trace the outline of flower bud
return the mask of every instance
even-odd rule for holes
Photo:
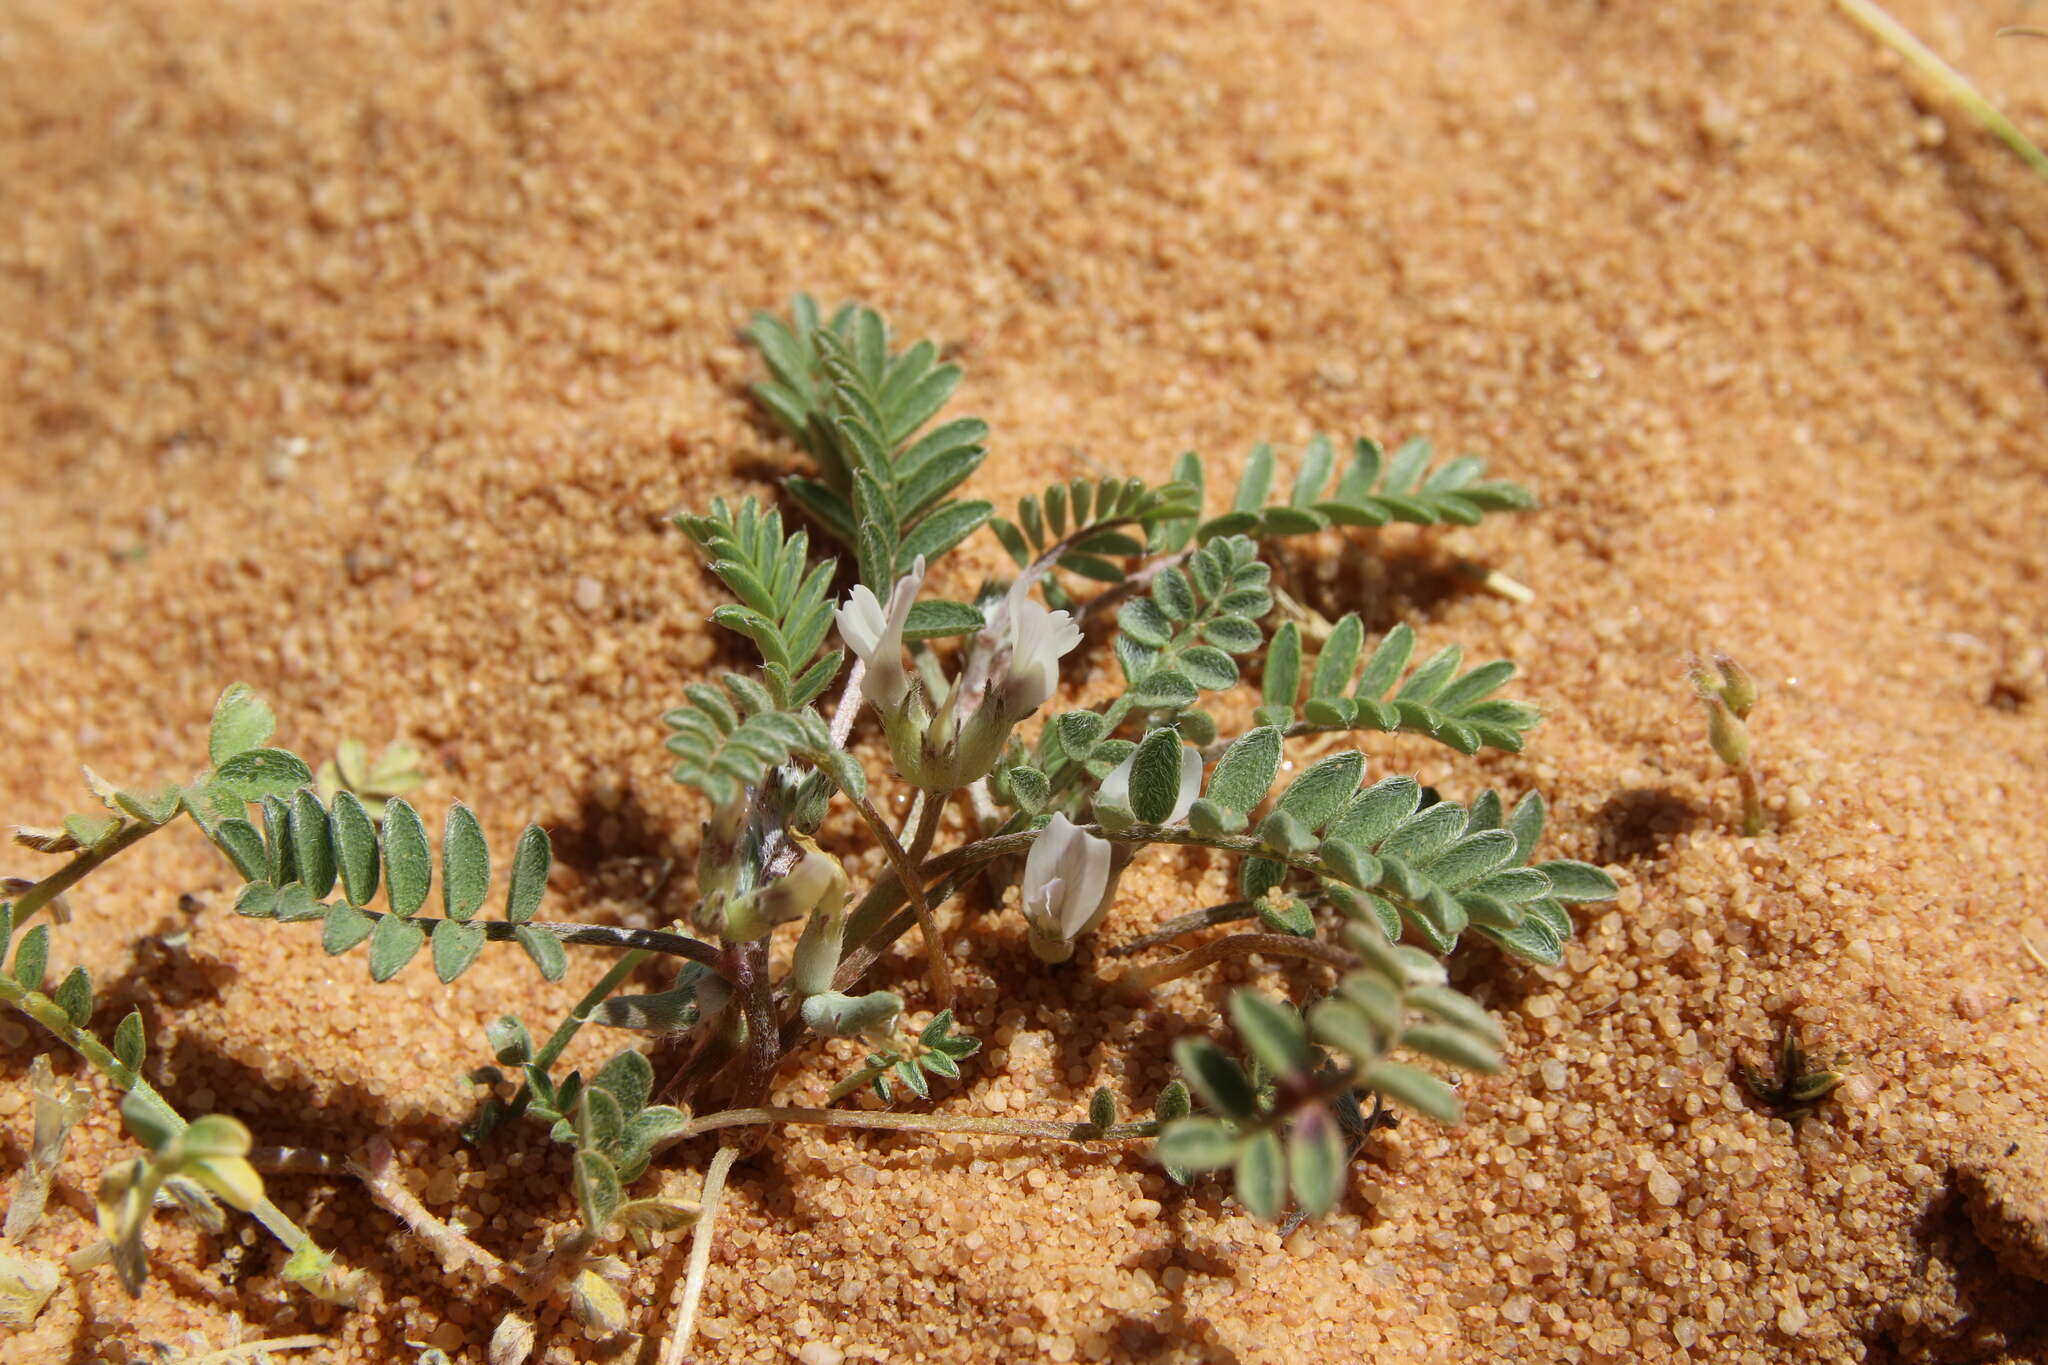
[[[822,905],[812,911],[796,946],[789,980],[792,988],[801,998],[829,991],[842,954],[845,923],[844,896],[838,905],[830,908]]]
[[[722,933],[729,941],[742,942],[760,938],[776,925],[797,919],[819,908],[835,914],[846,904],[847,880],[839,861],[802,836],[794,836],[794,842],[803,852],[794,866],[783,876],[728,904]]]
[[[1076,940],[1099,924],[1113,897],[1112,851],[1110,843],[1077,828],[1062,814],[1055,814],[1033,843],[1027,857],[1019,901],[1029,929],[1028,942],[1035,956],[1051,964],[1071,958]]]
[[[806,1024],[817,1032],[835,1036],[862,1036],[878,1041],[885,1036],[902,1010],[902,999],[892,992],[876,991],[855,998],[832,990],[808,997],[803,1003],[802,1015]]]
[[[751,879],[750,855],[747,846],[749,806],[743,797],[718,806],[703,825],[697,860],[699,903],[690,918],[701,933],[716,934],[722,931],[724,901],[742,891]]]
[[[920,555],[909,573],[895,583],[885,607],[866,585],[857,585],[836,615],[841,638],[863,663],[862,696],[886,715],[902,707],[912,688],[904,663],[904,631],[910,610],[923,584],[926,563]]]
[[[1036,712],[1058,689],[1058,661],[1081,643],[1081,632],[1067,611],[1051,611],[1014,587],[1006,604],[1005,631],[990,693],[983,710],[992,703],[1007,728]]]

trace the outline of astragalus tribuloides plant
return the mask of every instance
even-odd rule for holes
[[[1207,515],[1201,461],[1184,455],[1167,481],[1072,480],[1020,500],[1012,519],[958,493],[985,457],[985,423],[939,416],[960,378],[928,341],[897,352],[879,315],[850,305],[827,320],[801,295],[789,320],[758,316],[748,332],[771,370],[758,398],[811,460],[783,486],[807,528],[751,499],[676,518],[733,596],[711,619],[752,643],[759,667],[683,684],[667,723],[675,777],[706,800],[693,909],[659,931],[542,921],[550,840],[530,826],[513,848],[501,915],[488,917],[493,860],[470,810],[452,805],[436,840],[403,794],[373,810],[348,782],[321,792],[303,760],[270,746],[271,713],[239,686],[221,698],[208,773],[152,797],[105,791],[109,815],[74,817],[43,844],[74,861],[15,902],[15,923],[142,834],[189,814],[242,874],[241,915],[312,926],[330,955],[365,946],[370,975],[389,980],[422,953],[441,981],[454,981],[490,943],[516,943],[550,981],[564,975],[572,946],[611,953],[609,966],[543,1042],[513,1015],[489,1023],[488,1098],[466,1137],[484,1143],[503,1124],[537,1118],[570,1150],[580,1228],[516,1267],[502,1263],[423,1209],[390,1175],[388,1150],[349,1163],[374,1194],[445,1254],[510,1295],[493,1357],[517,1360],[533,1343],[530,1304],[554,1294],[602,1330],[626,1324],[610,1243],[697,1222],[668,1356],[688,1342],[726,1171],[767,1128],[795,1124],[1146,1144],[1177,1179],[1228,1166],[1241,1204],[1262,1219],[1329,1210],[1375,1114],[1392,1102],[1449,1123],[1461,1112],[1452,1074],[1496,1071],[1503,1034],[1481,1006],[1449,985],[1443,960],[1473,935],[1525,960],[1556,966],[1573,928],[1566,904],[1612,897],[1613,882],[1589,864],[1539,858],[1542,798],[1442,800],[1407,774],[1370,777],[1364,753],[1340,749],[1280,783],[1298,741],[1366,730],[1424,736],[1458,752],[1519,751],[1538,711],[1498,694],[1515,670],[1504,660],[1467,667],[1456,645],[1419,660],[1406,625],[1372,640],[1355,612],[1314,633],[1274,615],[1266,543],[1333,527],[1476,522],[1534,500],[1469,456],[1434,465],[1429,444],[1356,442],[1343,464],[1328,440],[1311,441],[1284,496],[1271,449],[1255,450],[1226,510]],[[964,1115],[904,1106],[971,1069],[979,1044],[961,1021],[938,909],[963,897],[968,927],[1015,913],[1039,969],[1068,976],[1106,965],[1076,951],[1117,907],[1120,878],[1156,845],[1206,847],[1236,862],[1235,898],[1156,925],[1120,955],[1191,945],[1121,970],[1131,995],[1251,954],[1313,963],[1321,983],[1304,999],[1238,989],[1219,1023],[1174,1045],[1181,1073],[1137,1119],[1099,1091],[1084,1118]],[[719,1132],[699,1208],[626,1193],[671,1143]],[[939,562],[986,526],[1017,569],[959,602],[926,593]],[[835,1078],[827,1108],[774,1105],[775,1086],[831,1037],[859,1040],[865,1060]],[[820,835],[834,806],[852,811],[883,858],[879,876],[857,885]],[[660,1045],[625,1048],[591,1076],[559,1069],[566,1046],[586,1024],[641,1031]],[[1119,685],[1092,707],[1060,701],[1090,638],[1107,637]],[[922,949],[922,1019],[874,968],[914,928]],[[1228,735],[1204,703],[1247,682],[1260,687],[1251,727]],[[165,1161],[177,1130],[156,1114],[131,1125]],[[659,959],[676,964],[658,990],[629,992],[635,970]],[[961,808],[970,834],[941,847],[942,813]],[[891,1109],[836,1107],[869,1086]],[[215,1191],[239,1207],[258,1191],[234,1181]],[[91,1012],[75,1000],[59,1007],[74,1032]],[[882,743],[852,747],[863,723]]]

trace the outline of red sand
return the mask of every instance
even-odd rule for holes
[[[0,26],[0,481],[4,813],[31,824],[83,806],[79,761],[123,783],[180,778],[200,764],[211,697],[236,678],[269,695],[295,748],[407,734],[434,754],[425,807],[469,800],[501,849],[528,818],[556,830],[561,918],[635,914],[643,858],[689,854],[700,808],[667,778],[656,717],[694,676],[742,657],[704,623],[716,592],[664,515],[722,493],[760,492],[797,457],[750,416],[738,323],[797,289],[862,298],[960,350],[967,410],[997,432],[978,490],[1006,501],[1058,474],[1159,474],[1189,445],[1231,466],[1253,439],[1427,431],[1541,491],[1543,510],[1469,531],[1321,537],[1280,551],[1316,606],[1521,661],[1520,694],[1552,713],[1525,757],[1465,761],[1416,743],[1366,745],[1451,790],[1542,788],[1557,810],[1549,848],[1609,865],[1624,897],[1586,914],[1567,971],[1531,971],[1476,952],[1459,971],[1510,1027],[1511,1072],[1475,1087],[1462,1130],[1413,1121],[1376,1143],[1337,1216],[1281,1242],[1210,1185],[1182,1196],[1142,1159],[995,1142],[781,1134],[737,1172],[705,1308],[707,1360],[1776,1361],[2048,1360],[2022,1247],[2039,1247],[2042,1168],[2000,1154],[2039,1133],[2048,1077],[2042,1030],[2045,859],[2032,826],[2048,758],[2044,185],[1825,5],[1376,5],[598,7],[15,4]],[[601,966],[586,954],[557,989],[502,953],[443,991],[421,965],[381,988],[303,931],[234,919],[223,866],[190,830],[152,841],[88,885],[54,955],[102,981],[101,1029],[136,1002],[152,1022],[152,1075],[186,1112],[235,1112],[264,1140],[346,1152],[390,1130],[428,1206],[513,1256],[564,1219],[560,1160],[531,1138],[466,1151],[454,1134],[488,1018],[555,1019]],[[409,1360],[408,1339],[477,1359],[499,1311],[343,1181],[278,1178],[276,1196],[369,1279],[364,1308],[337,1316],[281,1285],[272,1244],[156,1220],[156,1279],[131,1303],[103,1270],[66,1285],[7,1360],[125,1360],[145,1342],[329,1332],[335,1360]],[[1099,1082],[1149,1104],[1172,1030],[1208,1026],[1231,981],[1185,982],[1138,1015],[1107,999],[1092,952],[1060,977],[1032,973],[1013,911],[957,935],[969,1023],[992,1044],[947,1109],[1074,1116]],[[1756,756],[1779,830],[1744,841],[1677,660],[1718,646],[1765,678]],[[2024,8],[1910,5],[1900,14],[2028,127],[2048,128],[2039,46],[1991,37]],[[1851,1083],[1797,1134],[1748,1103],[1732,1072],[1788,1021],[1851,1060]],[[82,1246],[96,1173],[127,1150],[104,1105],[76,1141],[32,1254]],[[1154,855],[1103,932],[1114,943],[1222,886],[1220,866]],[[24,1157],[29,1030],[0,1022],[0,1160]],[[658,1327],[681,1248],[635,1260],[635,1325]],[[1521,607],[1458,587],[1461,556],[1502,568],[1539,593]],[[646,1182],[688,1194],[710,1149],[698,1143]],[[548,1360],[616,1358],[550,1319]],[[917,1000],[911,951],[887,965]],[[978,538],[960,581],[999,555]]]

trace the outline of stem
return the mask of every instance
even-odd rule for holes
[[[546,1074],[587,1020],[590,1012],[602,1004],[633,970],[652,955],[652,949],[635,949],[622,956],[583,996],[531,1060]],[[531,1099],[530,1084],[523,1081],[498,1122],[517,1118],[526,1111]]]
[[[367,1163],[348,1162],[349,1169],[360,1179],[376,1203],[402,1222],[446,1263],[459,1270],[474,1265],[488,1284],[509,1291],[524,1302],[529,1300],[506,1263],[430,1212],[397,1176],[394,1150],[381,1134],[370,1141]]]
[[[1281,934],[1245,933],[1232,935],[1204,944],[1165,962],[1130,969],[1115,984],[1119,990],[1136,995],[1224,960],[1256,953],[1297,958],[1322,963],[1342,970],[1355,965],[1354,960],[1342,951],[1320,941]]]
[[[1536,594],[1526,585],[1499,570],[1469,561],[1460,560],[1454,567],[1459,574],[1475,582],[1484,590],[1511,601],[1525,605],[1534,601]]]
[[[125,816],[123,826],[111,839],[97,847],[80,851],[61,868],[23,892],[14,902],[14,925],[18,929],[39,911],[82,879],[122,851],[165,826],[135,820]]]
[[[1121,1141],[1155,1136],[1158,1126],[1152,1122],[1117,1124],[1101,1130],[1090,1123],[999,1118],[990,1116],[950,1116],[889,1111],[870,1111],[803,1107],[767,1106],[726,1110],[693,1119],[686,1134],[692,1136],[729,1127],[775,1124],[806,1124],[828,1127],[944,1134],[949,1133],[1081,1141]]]
[[[1837,0],[1838,5],[1851,17],[1915,65],[2028,164],[2036,173],[2048,178],[2048,157],[1963,76],[1871,0]]]
[[[747,1030],[744,1073],[735,1095],[744,1103],[753,1103],[767,1096],[781,1053],[779,1027],[769,975],[768,944],[765,938],[742,947],[746,969],[742,1000]]]
[[[1352,722],[1339,724],[1320,724],[1304,720],[1292,722],[1281,731],[1283,740],[1290,740],[1319,735],[1363,732],[1427,735],[1427,730],[1411,728],[1406,723],[1398,723],[1392,731],[1380,731],[1376,725],[1362,717]],[[1229,748],[1232,740],[1219,738],[1200,750],[1204,763],[1212,762]]]
[[[41,1025],[127,1094],[135,1096],[153,1109],[156,1120],[174,1135],[182,1134],[189,1124],[138,1072],[124,1064],[93,1034],[73,1023],[65,1009],[47,995],[24,988],[10,975],[0,971],[0,998]],[[315,1242],[266,1196],[248,1211],[272,1235],[294,1253]]]
[[[1759,782],[1752,767],[1746,765],[1736,771],[1742,799],[1743,811],[1741,830],[1744,836],[1753,837],[1760,836],[1765,832],[1768,822],[1762,800]]]
[[[908,915],[889,918],[905,898],[893,874],[877,882],[848,921],[846,941],[850,945],[835,976],[835,989],[850,990],[886,949],[913,921]],[[1136,825],[1109,832],[1096,825],[1080,826],[1083,831],[1114,842],[1171,844],[1214,848],[1226,852],[1254,854],[1306,871],[1328,874],[1310,853],[1295,853],[1272,848],[1247,835],[1202,835],[1184,827]],[[995,859],[1026,851],[1037,834],[1022,831],[996,836],[956,848],[925,863],[920,872],[926,877],[946,876],[929,900],[932,905],[943,905],[978,868]],[[1399,904],[1406,900],[1390,887],[1375,886],[1373,892]]]
[[[994,803],[989,794],[987,778],[983,777],[976,780],[964,789],[976,827],[983,836],[991,835],[1004,824],[1006,820]]]
[[[672,1097],[686,1106],[694,1102],[695,1087],[707,1077],[717,1074],[732,1054],[714,1030],[700,1028],[683,1061],[657,1089],[656,1098]],[[785,1039],[785,1046],[793,1045],[793,1039]]]
[[[889,918],[906,900],[901,880],[893,873],[877,881],[848,919],[845,936],[846,949],[835,979],[835,989],[847,990],[861,978],[879,956],[907,927]],[[925,863],[919,871],[925,879],[949,875],[932,904],[943,904],[967,879],[948,874],[971,874],[987,863],[1003,857],[1026,852],[1037,835],[1032,831],[1022,831],[998,835],[956,848]],[[1118,833],[1101,835],[1112,840],[1143,842],[1142,834],[1160,830],[1154,826],[1132,826]],[[1103,834],[1098,826],[1081,827],[1088,833]],[[1185,839],[1160,841],[1193,842]],[[1254,841],[1244,840],[1249,849]]]
[[[1146,589],[1159,574],[1186,561],[1194,551],[1192,546],[1161,557],[1142,567],[1117,584],[1100,593],[1081,606],[1080,613],[1083,621],[1129,596]]]
[[[546,1070],[552,1066],[584,1024],[589,1023],[589,1014],[606,1000],[612,992],[643,962],[651,955],[650,950],[641,949],[630,952],[623,956],[581,997],[572,1011],[554,1031],[533,1058],[532,1064]]]
[[[1328,640],[1333,629],[1332,623],[1319,612],[1303,603],[1280,582],[1274,581],[1268,585],[1275,599],[1277,615],[1296,622],[1304,638],[1320,646]],[[1279,576],[1279,566],[1287,562],[1276,556],[1274,564],[1276,581]],[[1294,576],[1291,572],[1286,575],[1289,584],[1295,584]]]
[[[662,1349],[659,1365],[680,1365],[691,1345],[697,1313],[706,1279],[715,1226],[727,1175],[738,1153],[737,1147],[723,1146],[716,1152],[707,1171],[700,1201],[703,1211],[693,1230],[691,1249],[676,1327]]]
[[[898,882],[907,892],[925,938],[928,978],[939,1008],[950,1009],[954,1005],[955,993],[945,946],[924,889],[924,880],[911,854],[907,852],[868,799],[862,796],[855,804],[858,811],[881,843],[895,871]],[[937,818],[926,812],[935,812],[940,804],[931,792],[922,795],[925,809],[920,811],[913,841],[928,845]]]
[[[1256,909],[1250,901],[1234,901],[1204,908],[1168,920],[1146,935],[1110,950],[1108,956],[1120,957],[1131,956],[1185,934],[1224,923],[1240,921],[1254,917]]]
[[[861,703],[861,687],[866,668],[865,661],[855,655],[831,723],[830,733],[833,747],[844,750]]]
[[[533,921],[524,926],[551,935],[565,944],[634,950],[642,955],[653,954],[687,958],[718,969],[724,962],[716,946],[678,933],[576,923]],[[493,942],[515,942],[517,926],[508,921],[471,921],[484,930],[486,939]],[[426,916],[413,916],[410,921],[430,933],[439,920]],[[389,912],[357,907],[359,913],[374,921],[384,918]]]

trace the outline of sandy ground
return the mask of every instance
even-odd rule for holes
[[[648,860],[689,855],[700,808],[667,778],[657,717],[688,679],[742,657],[704,623],[715,590],[664,515],[721,493],[763,492],[797,457],[750,415],[738,323],[798,289],[867,300],[956,348],[969,373],[959,402],[998,433],[980,490],[1007,499],[1059,473],[1157,473],[1190,445],[1231,466],[1254,439],[1429,432],[1541,491],[1543,510],[1469,531],[1321,537],[1282,552],[1315,605],[1522,661],[1520,692],[1552,713],[1525,757],[1462,761],[1425,746],[1369,741],[1376,768],[1410,765],[1450,791],[1543,789],[1557,809],[1549,848],[1610,866],[1623,898],[1586,913],[1566,970],[1535,971],[1474,951],[1457,970],[1509,1026],[1510,1073],[1475,1086],[1462,1129],[1412,1122],[1376,1140],[1337,1215],[1282,1242],[1209,1185],[1182,1195],[1138,1157],[998,1143],[781,1134],[738,1171],[705,1308],[707,1360],[1974,1361],[2048,1359],[2024,1251],[2047,1086],[2040,898],[2048,872],[2034,820],[2048,757],[2045,187],[1822,4],[1333,4],[596,6],[13,3],[0,14],[0,747],[0,813],[33,824],[81,806],[80,761],[121,782],[182,778],[203,761],[207,707],[227,680],[257,684],[301,750],[406,734],[433,754],[426,808],[467,799],[501,846],[529,818],[556,831],[560,917],[639,915]],[[391,1132],[427,1205],[513,1256],[570,1216],[557,1159],[529,1137],[466,1151],[455,1136],[488,1018],[554,1019],[601,967],[583,957],[558,989],[502,953],[443,991],[420,964],[381,988],[299,930],[234,919],[221,863],[190,830],[151,841],[88,886],[55,952],[102,981],[101,1029],[137,1003],[153,1025],[151,1075],[186,1112],[232,1111],[266,1140],[344,1151]],[[158,1278],[132,1303],[103,1270],[66,1286],[6,1360],[125,1361],[143,1345],[327,1332],[335,1361],[410,1361],[417,1341],[475,1360],[503,1304],[466,1287],[346,1181],[278,1179],[276,1195],[370,1281],[364,1308],[338,1316],[281,1285],[273,1243],[157,1222]],[[947,1109],[1073,1116],[1100,1082],[1149,1105],[1174,1031],[1208,1026],[1231,980],[1185,983],[1140,1013],[1109,1001],[1092,951],[1063,976],[1033,975],[1014,911],[956,933],[969,1022],[991,1045]],[[1769,686],[1753,728],[1776,831],[1736,838],[1733,784],[1711,760],[1677,660],[1711,646],[1741,655]],[[2032,11],[2012,1],[1900,9],[2028,126],[2048,129],[2043,47],[1991,34]],[[1838,1100],[1796,1132],[1747,1101],[1733,1068],[1789,1022],[1854,1071]],[[96,1172],[124,1149],[103,1109],[78,1141],[33,1253],[81,1246]],[[1111,943],[1222,887],[1221,866],[1155,856],[1104,933]],[[0,1169],[25,1154],[28,1031],[0,1023]],[[1476,558],[1535,587],[1524,607],[1462,588],[1455,561]],[[635,1303],[667,1297],[681,1249],[637,1261]],[[621,1358],[550,1318],[547,1360]],[[693,1192],[701,1143],[647,1184]],[[955,587],[998,557],[979,539]],[[921,1001],[908,954],[886,967]]]

